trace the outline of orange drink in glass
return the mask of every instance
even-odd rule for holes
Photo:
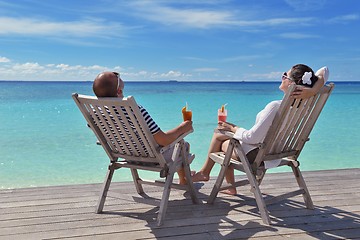
[[[183,120],[186,121],[192,121],[192,111],[187,108],[187,104],[186,106],[182,108]]]

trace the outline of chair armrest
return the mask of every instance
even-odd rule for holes
[[[193,130],[186,132],[185,133],[181,135],[171,143],[166,146],[160,148],[160,153],[162,153],[169,149],[173,147],[179,142],[183,139],[189,134],[193,132]]]
[[[228,131],[221,130],[217,129],[215,129],[214,132],[218,133],[223,134],[231,138],[234,138],[235,133]],[[259,143],[257,144],[259,148],[263,148],[265,147],[264,143]]]

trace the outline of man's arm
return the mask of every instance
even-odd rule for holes
[[[161,146],[166,146],[173,142],[174,141],[181,135],[193,129],[191,121],[185,121],[175,128],[166,132],[161,131],[161,130],[153,135],[156,142]]]

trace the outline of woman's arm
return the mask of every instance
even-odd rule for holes
[[[318,78],[318,80],[312,88],[302,87],[297,87],[297,88],[292,94],[293,97],[302,99],[309,98],[313,96],[320,91],[320,90],[324,84],[325,84],[328,79],[329,75],[329,71],[327,67],[323,67],[319,69],[315,74]]]
[[[255,125],[249,130],[239,127],[234,124],[227,122],[219,122],[218,129],[226,131],[230,131],[234,133],[234,138],[240,140],[245,143],[250,144],[256,144],[262,141],[271,125],[276,113],[280,106],[281,101],[274,101],[270,103],[258,114]]]
[[[309,98],[313,96],[317,93],[318,93],[324,84],[324,79],[322,76],[318,76],[318,81],[314,84],[315,85],[311,88],[300,86],[299,85],[296,89],[292,94],[293,97],[296,98],[304,99]]]
[[[272,123],[279,108],[280,107],[281,101],[273,101],[266,105],[266,106],[263,110],[258,113],[257,118],[255,123],[249,130],[242,128],[238,128],[233,137],[245,143],[250,144],[255,144],[259,143],[263,141]]]

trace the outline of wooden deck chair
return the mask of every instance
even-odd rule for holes
[[[314,209],[313,203],[306,185],[299,168],[298,158],[304,146],[305,142],[309,141],[309,135],[317,119],[334,87],[333,83],[322,87],[318,94],[308,99],[294,99],[290,97],[291,93],[295,90],[295,85],[291,86],[283,99],[279,109],[267,134],[263,142],[259,144],[259,149],[254,162],[250,164],[245,154],[239,141],[231,137],[227,152],[211,153],[210,158],[217,163],[221,164],[220,172],[208,200],[208,204],[213,204],[216,197],[219,191],[229,188],[229,184],[222,186],[225,172],[230,164],[235,169],[246,173],[246,179],[235,182],[235,187],[250,184],[253,193],[263,222],[268,225],[271,224],[267,208],[266,206],[291,197],[302,194],[307,208]],[[276,161],[280,167],[286,165],[291,167],[299,187],[299,189],[272,198],[265,201],[260,190],[259,186],[265,174],[266,170],[263,163],[266,161]],[[233,150],[240,160],[240,161],[231,158]],[[228,136],[232,137],[233,133],[225,132]]]
[[[193,203],[198,203],[198,201],[193,184],[191,180],[189,162],[193,159],[194,155],[190,155],[186,149],[184,138],[189,132],[181,136],[171,144],[165,147],[161,147],[156,143],[134,98],[131,96],[123,99],[117,98],[98,98],[90,96],[81,95],[74,93],[73,98],[86,120],[89,126],[95,134],[99,142],[109,157],[110,162],[105,180],[103,184],[99,200],[96,209],[96,213],[102,212],[109,187],[115,170],[121,168],[130,168],[137,192],[141,195],[145,193],[141,184],[147,184],[164,187],[156,224],[160,226],[163,222],[167,208],[171,188],[189,190]],[[160,177],[165,178],[165,182],[144,180],[139,177],[137,169],[160,172]],[[184,186],[173,183],[174,173],[184,165],[188,185]],[[173,154],[166,158],[162,153],[173,148]]]

